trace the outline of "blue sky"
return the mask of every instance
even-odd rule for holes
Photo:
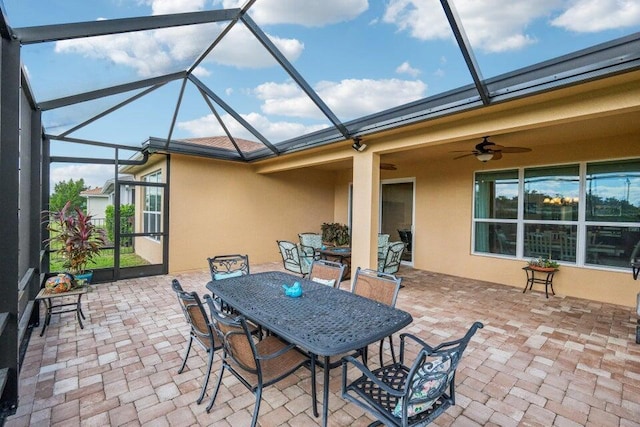
[[[458,50],[438,0],[257,0],[250,10],[250,15],[342,122],[469,84],[472,80]],[[632,33],[640,31],[640,2],[636,0],[453,0],[485,79]],[[38,102],[185,69],[222,28],[222,24],[211,24],[24,46],[21,54]],[[274,144],[327,126],[328,121],[240,23],[197,69],[195,74]],[[242,0],[3,0],[10,26],[19,27],[240,7]],[[174,82],[69,136],[139,146],[150,136],[167,138],[181,83]],[[172,136],[179,138],[219,135],[224,134],[198,92],[188,85]],[[60,133],[134,94],[126,94],[44,113],[43,122],[49,133]],[[57,144],[53,154],[104,155],[101,150]],[[81,170],[68,165],[55,170],[53,180],[104,168],[84,165]],[[255,140],[221,110],[219,110],[234,136]],[[92,186],[101,185],[105,180],[98,176],[86,180]]]

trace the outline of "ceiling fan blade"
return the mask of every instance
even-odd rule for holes
[[[380,169],[383,170],[397,170],[397,168],[394,164],[388,163],[380,163]]]
[[[477,154],[474,152],[470,152],[472,153],[469,153],[459,156],[453,158],[453,160],[455,160],[470,156],[475,155]]]
[[[502,155],[502,151],[495,151],[494,153],[493,151],[493,156],[491,160],[499,160],[503,157]]]
[[[533,151],[529,148],[519,147],[503,147],[499,150],[504,153],[523,153]]]

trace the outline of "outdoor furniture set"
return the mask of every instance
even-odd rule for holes
[[[251,426],[257,423],[263,389],[282,380],[302,367],[310,368],[313,415],[318,417],[316,382],[316,367],[323,369],[322,425],[327,426],[330,369],[342,367],[342,396],[360,405],[381,421],[395,425],[412,425],[433,419],[455,402],[454,388],[455,372],[464,348],[481,323],[475,323],[462,339],[432,347],[415,337],[401,334],[400,358],[397,362],[390,337],[412,322],[411,314],[394,307],[402,279],[373,270],[356,269],[352,292],[340,289],[339,281],[344,271],[344,265],[325,260],[313,260],[306,278],[282,272],[249,273],[247,256],[223,257],[225,274],[209,259],[212,280],[205,286],[210,293],[203,296],[210,313],[210,318],[196,292],[185,292],[176,279],[172,284],[191,329],[188,344],[180,372],[184,370],[193,340],[199,342],[209,355],[208,368],[197,403],[201,403],[206,393],[214,353],[219,352],[222,361],[216,384],[206,411],[213,409],[225,372],[231,373],[256,396]],[[380,341],[380,368],[370,371],[367,366],[367,347]],[[393,361],[385,366],[382,359],[382,341],[389,336]],[[404,355],[417,353],[414,349],[406,351],[408,339],[417,347],[418,356],[410,366]],[[347,379],[349,370],[359,372],[359,377],[350,383]],[[288,290],[295,288],[301,290],[297,297],[289,296]],[[234,268],[245,264],[247,268]],[[355,358],[362,357],[362,363]]]

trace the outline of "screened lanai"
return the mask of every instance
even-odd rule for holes
[[[50,265],[42,243],[41,211],[46,208],[56,182],[84,177],[88,187],[102,187],[109,180],[125,187],[122,170],[142,168],[153,154],[181,155],[260,166],[263,162],[321,149],[346,147],[353,157],[362,153],[356,149],[414,126],[438,126],[460,114],[473,114],[550,93],[640,70],[640,19],[632,1],[610,10],[586,13],[580,2],[549,7],[446,0],[426,2],[369,2],[361,0],[321,2],[219,1],[188,4],[151,1],[115,8],[102,1],[92,5],[16,0],[4,0],[0,30],[2,36],[0,160],[2,244],[4,256],[0,262],[0,275],[13,278],[0,285],[7,297],[0,302],[0,345],[10,350],[0,355],[2,402],[8,408],[16,404],[20,350],[26,345],[35,305],[33,300]],[[473,151],[481,135],[425,139],[418,148],[426,151],[430,142],[437,142],[435,162],[450,161],[457,150]],[[505,127],[503,143],[542,152],[547,136],[539,128],[527,134],[508,134]],[[629,134],[638,130],[632,107],[623,114],[610,117],[605,129],[615,128],[622,119]],[[416,152],[400,147],[383,152],[385,162],[400,163],[416,156]],[[354,160],[341,154],[328,169],[333,171],[352,168]],[[166,256],[160,267],[147,269],[146,274],[167,273]],[[571,123],[564,131],[579,135],[581,124]],[[159,183],[145,184],[166,190]]]

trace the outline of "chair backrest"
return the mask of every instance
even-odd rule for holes
[[[409,229],[397,229],[401,241],[406,244],[405,245],[405,249],[410,252],[411,252],[412,248],[412,231]]]
[[[402,282],[402,278],[397,278],[392,275],[368,269],[361,269],[359,266],[356,270],[352,291],[353,293],[388,305],[394,307],[396,303],[398,293]]]
[[[305,275],[309,273],[311,262],[312,264],[313,257],[309,258],[308,256],[301,256],[298,246],[294,243],[289,241],[279,240],[277,242],[283,261],[284,268],[289,271],[300,274]]]
[[[207,258],[211,275],[213,281],[217,280],[244,275],[248,275],[250,273],[249,260],[248,255],[232,254],[234,255],[223,255],[215,256],[211,258]]]
[[[338,288],[342,279],[345,267],[344,265],[337,262],[325,260],[315,260],[310,267],[309,279],[319,283]]]
[[[197,293],[184,291],[177,279],[173,279],[172,283],[172,287],[176,294],[180,303],[183,313],[187,322],[191,328],[191,334],[198,339],[204,344],[213,347],[217,347],[215,339],[215,334],[203,305]]]
[[[525,241],[525,256],[540,257],[549,257],[551,249],[551,236],[546,233],[531,232],[533,233],[527,233]]]
[[[301,233],[298,235],[299,237],[300,244],[306,246],[311,247],[315,249],[322,249],[322,235],[317,233],[306,232],[308,233]]]
[[[378,263],[378,271],[390,274],[394,274],[398,272],[402,259],[402,255],[404,251],[406,245],[402,242],[394,242],[390,243],[388,247],[384,257]]]
[[[415,341],[423,345],[409,371],[405,384],[406,396],[406,401],[400,403],[393,413],[397,416],[403,413],[413,413],[428,409],[444,394],[448,392],[447,399],[454,400],[454,383],[455,373],[463,353],[472,337],[483,324],[479,322],[475,322],[461,339],[440,344],[436,347],[432,347],[416,337],[411,336]],[[401,355],[404,355],[405,339],[401,343]]]
[[[251,335],[251,333],[244,316],[230,317],[220,311],[216,306],[213,300],[209,295],[205,295],[205,300],[209,306],[211,314],[213,328],[224,348],[227,355],[231,357],[235,363],[243,369],[253,374],[257,374],[260,368],[257,349]]]
[[[384,257],[386,253],[389,243],[389,238],[390,238],[389,234],[384,234],[380,233],[379,232],[377,241],[378,249],[378,257],[379,259]]]
[[[560,234],[560,259],[564,261],[568,261],[575,262],[576,260],[576,237],[565,234]]]

